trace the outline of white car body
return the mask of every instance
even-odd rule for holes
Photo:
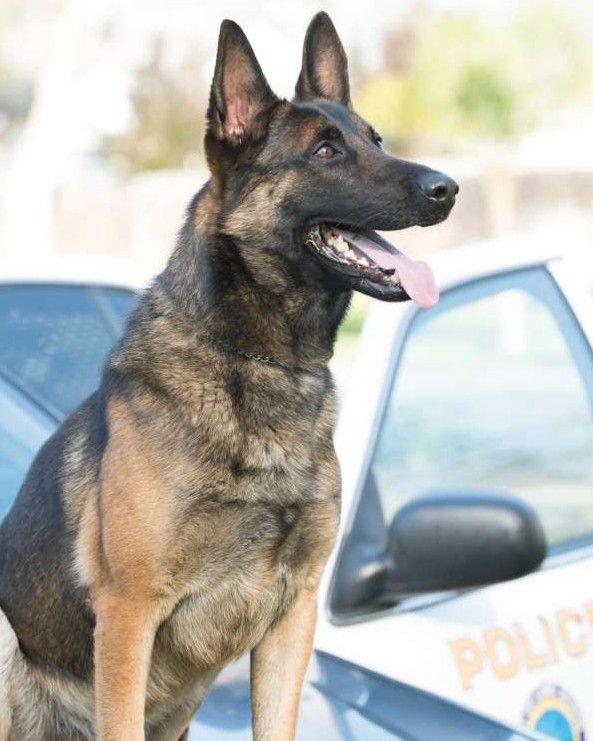
[[[584,545],[557,556],[550,556],[536,573],[512,581],[481,588],[458,595],[425,595],[372,619],[343,625],[332,619],[327,597],[339,547],[335,551],[325,573],[316,647],[517,726],[527,723],[529,712],[558,706],[571,722],[574,741],[593,735],[593,545]],[[402,339],[417,308],[409,304],[372,303],[361,337],[357,370],[350,382],[336,433],[336,444],[343,475],[343,509],[339,542],[348,533],[367,464],[369,444],[376,432],[377,410],[386,391],[384,380],[401,348]],[[545,266],[559,286],[593,347],[593,301],[591,295],[591,270],[586,259],[590,246],[580,241],[568,248],[554,233],[526,238],[505,238],[430,258],[440,289],[460,286],[467,282],[529,266]],[[565,703],[564,690],[577,707]]]

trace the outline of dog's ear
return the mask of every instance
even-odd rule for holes
[[[257,138],[263,134],[265,129],[265,115],[278,99],[271,90],[265,78],[251,46],[240,26],[229,20],[223,20],[220,29],[215,70],[211,88],[207,118],[208,122],[208,130],[217,140],[225,140],[232,144],[239,144],[250,138]]]
[[[312,100],[318,98],[325,98],[350,106],[350,95],[347,58],[344,49],[333,24],[328,14],[322,11],[316,14],[310,23],[306,33],[303,50],[302,68],[296,85],[295,94],[295,100]]]

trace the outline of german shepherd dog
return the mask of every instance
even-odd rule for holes
[[[428,266],[409,260],[373,231],[434,224],[447,217],[458,189],[450,178],[424,167],[395,159],[382,151],[378,134],[351,109],[346,55],[328,15],[320,12],[309,25],[294,101],[281,100],[272,93],[241,27],[227,20],[222,23],[209,105],[205,149],[211,177],[192,202],[169,263],[144,294],[105,367],[99,389],[78,408],[40,450],[0,533],[0,738],[22,741],[76,740],[129,741],[185,738],[190,721],[222,666],[250,650],[253,734],[260,741],[293,740],[301,685],[312,646],[319,579],[334,540],[339,517],[340,475],[332,441],[334,392],[327,364],[353,289],[387,301],[413,300],[428,307],[439,298]]]

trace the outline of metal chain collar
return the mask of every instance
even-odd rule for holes
[[[316,369],[310,369],[294,366],[289,366],[280,362],[272,356],[268,356],[255,353],[250,353],[246,351],[242,350],[231,343],[223,339],[214,336],[209,333],[201,333],[201,336],[208,341],[222,348],[229,353],[250,360],[279,367],[291,372],[296,372],[315,373]]]

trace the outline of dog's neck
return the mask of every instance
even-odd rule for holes
[[[206,224],[197,214],[199,201],[203,194],[198,194],[188,211],[188,217],[180,234],[177,245],[159,281],[176,310],[181,311],[196,324],[196,337],[215,337],[243,352],[271,356],[280,364],[294,368],[312,368],[326,363],[332,356],[337,330],[347,310],[351,292],[320,279],[320,268],[311,267],[312,259],[306,254],[298,260],[286,258],[290,250],[277,248],[281,239],[284,244],[294,238],[289,234],[271,234],[256,243],[241,242],[218,231],[210,218]]]

